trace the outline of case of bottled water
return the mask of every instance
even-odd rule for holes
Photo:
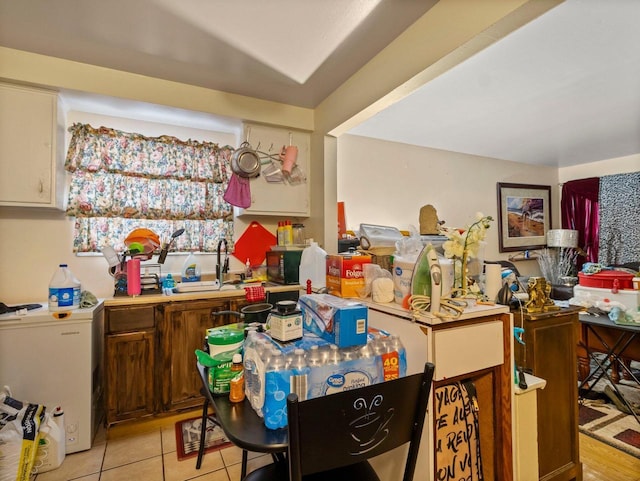
[[[286,397],[293,391],[303,400],[370,385],[406,375],[406,352],[399,338],[381,330],[370,328],[364,345],[341,348],[310,332],[305,332],[302,339],[286,343],[281,343],[271,338],[267,332],[249,331],[244,347],[245,389],[247,397],[255,411],[263,418],[266,426],[272,430],[287,426]]]

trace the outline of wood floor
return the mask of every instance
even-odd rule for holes
[[[585,435],[579,434],[580,451],[580,455],[583,466],[583,481],[640,481],[640,459],[618,450]]]

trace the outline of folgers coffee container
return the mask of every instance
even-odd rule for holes
[[[326,286],[329,294],[342,297],[359,297],[359,291],[364,288],[365,282],[363,268],[365,264],[371,263],[371,256],[367,255],[361,255],[349,253],[344,254],[328,255],[326,262],[327,267]]]

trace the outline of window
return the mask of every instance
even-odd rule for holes
[[[150,137],[103,127],[94,128],[89,125],[76,123],[69,129],[72,135],[64,168],[72,174],[68,199],[67,215],[75,217],[73,252],[97,252],[107,245],[119,250],[128,233],[139,227],[151,229],[162,239],[167,239],[173,231],[184,227],[185,233],[176,240],[176,250],[183,251],[215,252],[219,239],[226,238],[230,244],[233,238],[233,209],[223,198],[231,173],[229,160],[234,149],[228,146],[221,147],[213,142],[185,141],[170,136]]]

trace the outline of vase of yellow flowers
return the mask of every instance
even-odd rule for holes
[[[475,222],[463,229],[441,227],[441,233],[449,239],[443,243],[443,248],[445,257],[453,259],[455,264],[455,278],[454,287],[462,291],[462,295],[466,295],[469,291],[468,286],[468,264],[471,259],[478,258],[480,252],[484,244],[484,240],[486,236],[486,230],[490,227],[490,223],[494,219],[490,216],[486,216],[481,213],[477,213]]]

